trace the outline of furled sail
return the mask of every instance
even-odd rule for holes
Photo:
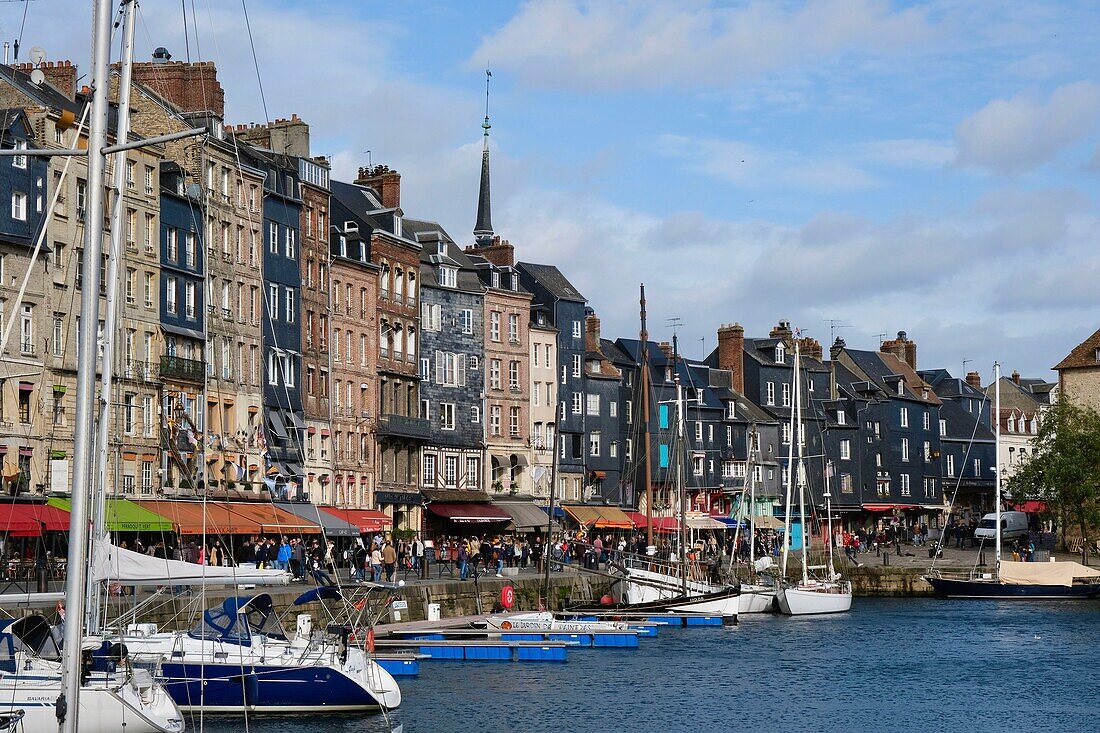
[[[288,572],[280,570],[262,570],[251,568],[201,565],[183,561],[150,556],[114,546],[108,539],[94,540],[90,575],[94,582],[111,581],[126,585],[168,585],[191,586],[216,585],[288,585],[291,577]]]

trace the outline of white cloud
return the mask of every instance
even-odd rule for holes
[[[668,157],[682,160],[687,169],[744,188],[795,188],[819,191],[847,191],[872,187],[876,182],[871,175],[841,156],[810,157],[793,150],[767,149],[739,141],[708,138],[691,138],[674,135],[663,135],[658,140],[657,151]]]
[[[1000,99],[992,101],[976,113],[961,122],[956,131],[958,150],[957,163],[961,166],[990,170],[999,173],[1016,173],[1034,169],[1051,159],[1058,151],[1079,141],[1094,130],[1100,118],[1100,85],[1090,81],[1080,81],[1057,88],[1045,102],[1032,96],[1022,95],[1008,100]]]
[[[900,168],[937,169],[942,168],[953,160],[956,155],[955,146],[948,142],[926,139],[895,139],[874,141],[857,146],[857,153],[864,159],[869,162]]]
[[[726,87],[731,79],[755,76],[784,67],[855,52],[901,53],[933,35],[922,8],[895,9],[880,0],[822,0],[793,7],[760,1],[729,7],[702,2],[536,0],[529,2],[500,29],[486,38],[468,63],[477,68],[487,59],[530,80],[549,85],[600,88],[631,86],[658,88],[676,84],[694,87]]]

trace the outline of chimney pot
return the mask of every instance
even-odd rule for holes
[[[717,334],[718,346],[718,368],[731,372],[731,387],[741,395],[744,391],[744,364],[743,360],[744,342],[744,328],[738,323],[720,326]]]
[[[1013,370],[1011,377],[1013,382],[1018,385],[1020,384],[1021,380],[1021,375],[1017,370]]]
[[[980,374],[976,371],[972,371],[967,373],[965,380],[972,387],[979,390],[981,389],[981,379]]]

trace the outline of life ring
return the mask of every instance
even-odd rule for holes
[[[512,623],[506,620],[501,623],[501,628],[505,630],[508,630],[512,628]]]

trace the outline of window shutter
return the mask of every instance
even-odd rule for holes
[[[456,379],[457,385],[464,387],[466,386],[466,354],[461,354],[457,356],[456,372],[457,370]]]
[[[444,375],[444,363],[445,353],[437,350],[435,353],[436,361],[436,378],[435,380],[437,384],[442,384]]]

